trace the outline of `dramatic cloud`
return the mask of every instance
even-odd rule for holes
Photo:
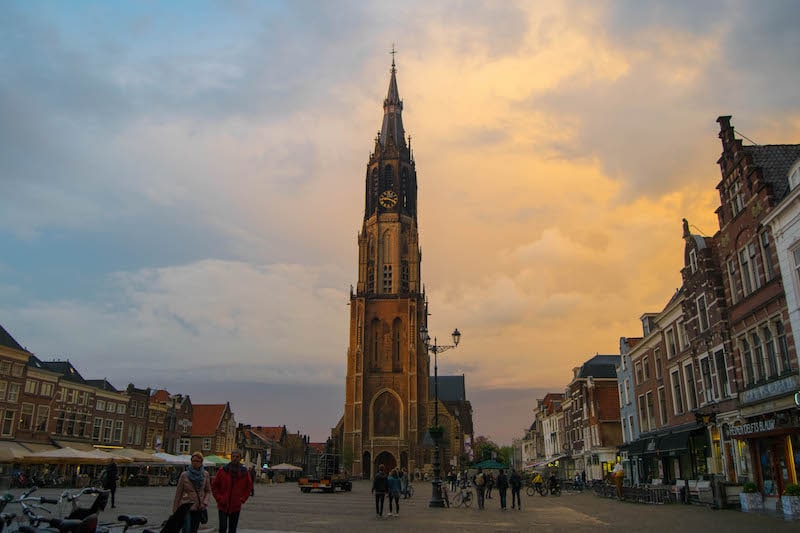
[[[357,236],[362,221],[365,166],[381,121],[393,40],[397,45],[398,82],[418,170],[423,277],[430,303],[432,333],[445,340],[455,326],[463,332],[462,345],[440,358],[441,373],[464,373],[475,410],[476,431],[507,443],[529,425],[535,401],[545,390],[562,391],[574,367],[596,353],[615,353],[619,337],[640,334],[639,315],[662,309],[680,283],[682,217],[708,235],[716,230],[719,141],[715,117],[730,114],[738,131],[761,144],[799,142],[800,61],[795,2],[718,1],[712,2],[409,2],[403,4],[291,2],[209,4],[93,3],[7,3],[0,21],[0,117],[0,323],[39,357],[68,357],[89,377],[108,377],[116,385],[167,386],[178,392],[183,383],[209,390],[207,401],[231,400],[238,420],[291,426],[321,441],[342,413],[350,285],[356,282]],[[327,400],[312,413],[298,399],[315,389]],[[254,395],[283,409],[253,409]]]

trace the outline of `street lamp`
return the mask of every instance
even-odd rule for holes
[[[461,335],[457,328],[452,332],[453,345],[438,345],[436,337],[434,337],[432,346],[430,343],[431,338],[426,327],[422,326],[419,332],[420,338],[424,344],[427,351],[434,354],[434,382],[435,392],[434,419],[435,435],[431,434],[434,444],[434,476],[432,482],[432,496],[429,502],[429,507],[444,507],[445,503],[442,497],[440,473],[439,450],[439,440],[441,437],[438,415],[438,353],[457,347],[459,343]]]

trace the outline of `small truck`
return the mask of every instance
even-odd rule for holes
[[[317,475],[301,477],[298,481],[298,485],[302,493],[309,493],[313,491],[318,491],[331,493],[337,490],[348,492],[352,491],[352,483],[349,477],[346,473],[337,473],[338,469],[339,459],[338,455],[334,454],[321,454],[316,470]]]

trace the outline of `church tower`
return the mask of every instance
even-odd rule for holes
[[[342,433],[343,447],[353,453],[352,474],[371,478],[380,464],[386,465],[387,471],[396,466],[412,471],[423,464],[423,451],[420,445],[428,425],[429,359],[425,346],[418,341],[418,330],[427,324],[427,310],[420,277],[421,252],[419,246],[417,223],[417,176],[409,139],[406,139],[402,120],[403,105],[398,92],[395,63],[393,58],[387,97],[384,101],[382,125],[367,164],[365,178],[365,210],[362,228],[358,236],[358,283],[350,298],[350,338],[347,359],[346,389]]]

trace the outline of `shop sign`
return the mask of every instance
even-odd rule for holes
[[[727,425],[727,432],[729,436],[741,436],[770,431],[775,429],[776,423],[776,419],[767,419],[735,426]]]
[[[741,393],[741,402],[746,404],[760,401],[765,399],[790,393],[798,388],[798,381],[796,376],[789,376],[789,377],[759,386],[745,391]]]

